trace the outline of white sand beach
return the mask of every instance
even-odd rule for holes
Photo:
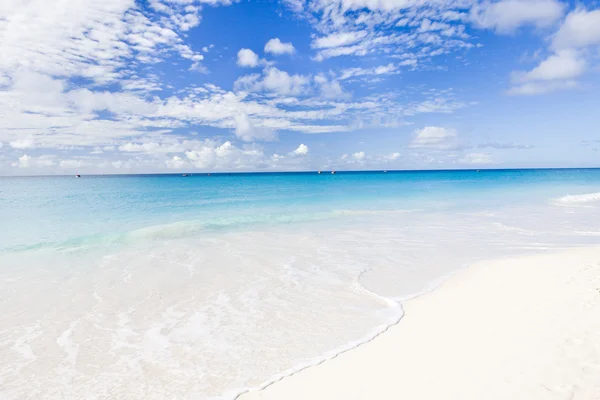
[[[534,400],[600,400],[600,248],[583,248],[526,257],[497,260],[476,264],[458,273],[432,292],[404,303],[405,315],[402,321],[372,341],[316,366],[305,369],[258,391],[249,392],[240,396],[241,400],[268,399],[286,400],[307,399],[381,400],[388,399]]]

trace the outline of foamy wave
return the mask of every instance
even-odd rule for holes
[[[525,235],[533,235],[537,234],[537,232],[505,224],[498,222],[493,222],[492,225],[497,228],[504,231],[508,232],[512,232]]]
[[[344,216],[348,216],[371,215],[393,215],[404,214],[412,212],[419,211],[415,209],[385,210],[361,210],[343,209],[335,210],[334,213],[335,215]]]
[[[576,195],[567,195],[554,200],[554,202],[563,205],[582,205],[584,204],[600,202],[600,192],[594,192],[596,193],[591,193]]]

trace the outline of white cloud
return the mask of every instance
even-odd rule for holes
[[[319,50],[314,60],[323,61],[324,59],[346,55],[357,55],[361,56],[367,54],[368,50],[368,45],[364,44],[356,44],[366,38],[368,34],[366,30],[360,30],[358,31],[338,32],[332,33],[326,36],[319,37],[313,40],[311,47]]]
[[[266,159],[267,158],[261,150],[254,148],[238,148],[229,141],[224,142],[220,144],[218,142],[207,140],[203,144],[198,146],[193,150],[184,152],[188,163],[195,168],[207,170],[214,169],[212,170],[257,169],[263,168],[268,165]],[[178,159],[177,164],[182,164]]]
[[[28,168],[31,160],[31,157],[26,154],[25,154],[18,158],[18,167],[23,168]]]
[[[95,148],[105,151],[121,146],[120,152],[157,155],[181,151],[181,145],[173,142],[184,140],[175,129],[209,126],[235,132],[237,115],[246,114],[258,130],[241,136],[269,137],[271,132],[285,130],[309,133],[338,132],[354,129],[356,121],[369,121],[368,125],[374,127],[390,126],[390,115],[394,120],[424,112],[450,112],[465,105],[452,99],[448,93],[426,92],[424,100],[402,103],[392,96],[373,96],[350,101],[350,97],[336,80],[326,75],[311,76],[295,75],[270,67],[261,73],[240,78],[235,85],[236,89],[252,92],[229,92],[213,85],[206,85],[163,99],[129,93],[97,92],[87,89],[68,90],[67,82],[38,74],[16,75],[17,79],[7,91],[0,92],[0,140],[9,143],[31,138],[37,148],[58,148],[66,146],[91,146],[87,151],[100,154]],[[96,113],[106,111],[111,114],[108,118],[101,117]],[[304,99],[289,96],[306,96]]]
[[[414,138],[408,146],[412,148],[425,148],[442,150],[454,148],[456,147],[456,143],[457,133],[455,129],[432,126],[428,126],[421,129],[417,129],[414,133]]]
[[[163,144],[155,142],[135,143],[130,142],[122,145],[117,148],[121,151],[126,152],[151,154],[163,154],[180,152],[184,151],[185,147],[179,143]]]
[[[72,104],[73,107],[85,113],[96,111],[107,111],[118,114],[150,114],[156,111],[158,105],[150,103],[139,97],[130,93],[124,93],[104,91],[102,92],[97,91],[93,92],[85,88],[81,88],[67,92],[65,100]]]
[[[362,166],[366,164],[368,160],[369,161],[367,156],[365,152],[364,151],[360,151],[350,154],[344,154],[340,156],[339,160],[341,163],[341,165],[358,165]]]
[[[490,154],[486,153],[469,153],[463,156],[460,160],[459,158],[459,162],[465,164],[488,164],[492,163],[492,160]]]
[[[356,45],[350,46],[330,48],[323,50],[319,51],[315,58],[316,61],[322,61],[326,59],[335,57],[353,55],[358,56],[362,56],[366,55],[368,51],[367,46]]]
[[[268,41],[263,49],[267,53],[271,53],[276,55],[287,54],[292,54],[296,51],[292,43],[287,43],[281,42],[280,38],[273,38]]]
[[[68,169],[79,168],[85,165],[84,161],[71,159],[69,160],[61,160],[59,164],[60,168]]]
[[[256,141],[270,141],[277,140],[278,137],[276,131],[262,127],[257,127],[253,121],[245,114],[242,114],[235,117],[235,135],[242,140],[247,142]]]
[[[335,80],[329,80],[324,74],[319,74],[314,77],[314,80],[318,87],[322,98],[325,99],[342,99],[349,98],[350,94],[344,91],[339,82]]]
[[[579,8],[568,14],[558,32],[553,36],[552,47],[557,50],[575,48],[581,48],[593,45],[600,45],[600,9],[589,11]]]
[[[426,32],[437,31],[446,30],[451,28],[451,25],[450,25],[446,23],[434,21],[432,22],[430,19],[426,18],[422,20],[420,25],[418,29],[418,32]]]
[[[243,67],[249,67],[253,68],[260,65],[260,60],[258,55],[251,50],[246,48],[241,48],[237,54],[237,65]]]
[[[316,50],[315,61],[322,61],[329,58],[343,56],[362,56],[374,54],[390,57],[408,54],[425,59],[436,55],[447,54],[454,50],[461,50],[474,47],[465,25],[469,21],[465,11],[475,2],[467,1],[441,0],[432,1],[412,0],[306,0],[306,6],[293,8],[297,12],[301,12],[313,25],[318,34],[314,35],[311,47]]]
[[[365,159],[366,155],[364,151],[359,151],[361,152],[357,152],[352,155],[353,159],[358,160],[356,161],[361,161]]]
[[[511,32],[520,27],[526,25],[532,25],[538,27],[546,27],[551,25],[556,21],[561,18],[564,12],[565,5],[556,0],[502,0],[494,2],[486,1],[479,5],[474,6],[471,11],[471,16],[475,24],[482,28],[490,28],[502,33]]]
[[[175,169],[180,169],[186,166],[187,162],[182,158],[178,156],[173,156],[172,158],[165,161],[165,165],[166,164],[168,168]]]
[[[512,95],[538,95],[545,94],[561,90],[573,89],[579,87],[579,84],[575,81],[547,81],[545,82],[531,82],[512,87],[507,92],[507,94]]]
[[[281,95],[297,95],[304,94],[310,87],[310,78],[302,75],[291,75],[274,67],[268,67],[263,71],[263,75],[255,74],[250,75],[239,78],[234,84],[235,89],[252,92],[262,92],[262,91],[275,93]]]
[[[557,53],[552,55],[542,62],[535,68],[527,73],[523,78],[526,81],[535,81],[540,80],[544,81],[553,80],[559,80],[572,79],[581,75],[586,69],[586,62],[576,51],[568,50],[562,50]]]
[[[363,31],[339,32],[331,34],[330,35],[317,38],[312,42],[311,47],[318,49],[325,49],[332,48],[341,47],[353,44],[367,36],[367,31],[361,30]]]
[[[294,155],[304,156],[308,154],[309,150],[308,146],[304,144],[300,144],[292,153]]]
[[[392,161],[396,160],[401,157],[401,154],[398,152],[394,152],[381,158],[385,161]]]
[[[24,154],[18,158],[17,162],[12,164],[12,166],[20,168],[40,168],[53,166],[55,164],[52,155],[43,155],[38,157],[34,157]]]
[[[580,52],[573,50],[561,50],[542,61],[537,67],[528,72],[513,72],[512,80],[514,85],[508,92],[508,94],[515,95],[530,95],[543,94],[559,90],[576,88],[579,84],[574,80],[580,76],[587,70],[587,62]]]
[[[529,72],[518,71],[513,73],[513,87],[509,89],[508,94],[515,95],[528,95],[543,94],[559,90],[576,88],[580,85],[577,79],[584,74],[595,60],[588,48],[600,44],[600,10],[588,11],[581,8],[577,9],[569,13],[556,33],[552,36],[550,49],[554,52]]]
[[[2,3],[2,34],[5,39],[0,41],[0,71],[13,71],[25,69],[58,77],[80,77],[92,79],[98,83],[115,82],[126,73],[122,70],[134,59],[140,63],[152,62],[174,53],[193,62],[198,61],[198,55],[181,47],[182,38],[179,34],[198,24],[200,8],[171,2],[154,1],[160,6],[142,11],[133,0],[107,0],[100,3],[92,0],[70,0],[54,3],[41,0],[32,0],[26,3],[8,0]],[[225,5],[231,2],[214,1],[215,5]]]
[[[535,146],[531,145],[527,145],[516,143],[506,143],[491,142],[487,143],[483,143],[476,146],[479,148],[483,148],[506,149],[521,149],[519,150],[531,149]]]
[[[35,148],[35,144],[33,139],[31,138],[27,138],[23,139],[16,140],[9,142],[9,144],[12,148],[19,149],[26,149]]]
[[[400,73],[400,72],[397,66],[391,63],[390,64],[369,68],[351,68],[342,70],[339,80],[343,80],[359,76],[373,76],[392,74],[396,74]]]

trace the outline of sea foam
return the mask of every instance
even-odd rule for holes
[[[568,195],[555,199],[555,202],[562,205],[583,205],[592,203],[596,203],[600,202],[600,192],[595,192],[593,193],[589,193],[577,195]]]

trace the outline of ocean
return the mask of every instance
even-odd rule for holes
[[[543,170],[407,171],[216,174],[55,177],[0,177],[0,399],[230,399],[364,343],[403,318],[402,301],[431,290],[456,271],[480,260],[600,243],[600,169],[549,169]]]

